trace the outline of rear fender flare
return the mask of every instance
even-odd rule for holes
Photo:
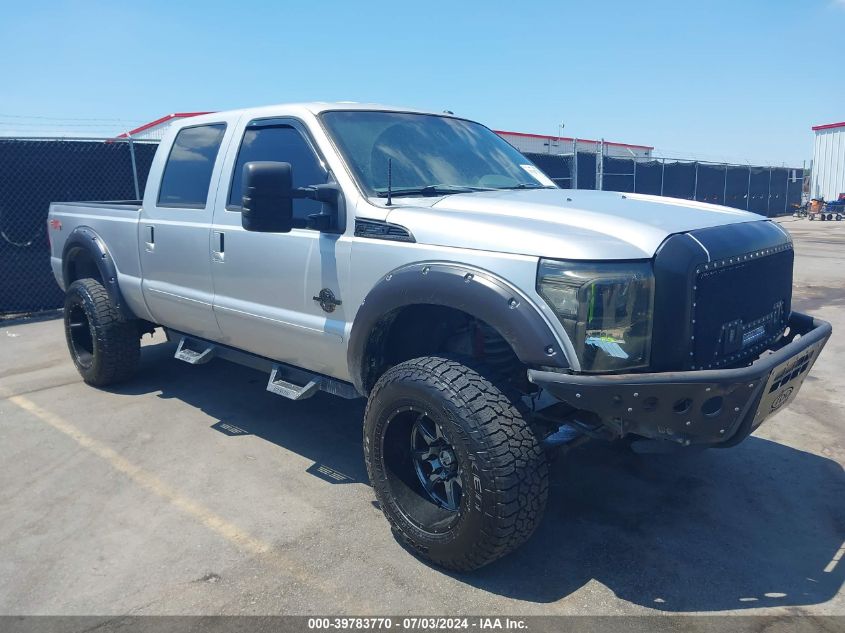
[[[123,319],[129,320],[136,318],[125,302],[119,287],[116,267],[112,256],[105,242],[90,226],[77,226],[68,237],[63,248],[62,257],[62,275],[65,289],[73,282],[72,276],[72,265],[81,252],[85,252],[92,259],[96,266],[103,284],[113,305]]]
[[[402,308],[413,305],[440,305],[460,310],[486,323],[498,331],[511,347],[520,361],[528,366],[566,368],[570,366],[563,346],[551,327],[531,300],[506,281],[485,270],[457,263],[432,261],[416,263],[400,267],[383,276],[368,293],[355,316],[348,345],[347,360],[352,381],[359,393],[366,394],[373,383],[368,362],[374,344],[373,339],[383,321]]]

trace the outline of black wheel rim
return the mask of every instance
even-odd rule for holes
[[[89,321],[86,313],[82,306],[77,304],[71,307],[68,312],[67,319],[68,334],[70,345],[76,361],[80,365],[84,367],[89,367],[93,361],[94,348],[93,345],[93,338]]]
[[[438,421],[422,407],[406,406],[394,410],[387,419],[382,444],[382,457],[389,486],[394,500],[400,511],[408,520],[421,530],[434,534],[446,532],[460,519],[463,495],[463,472],[457,452]]]
[[[427,413],[423,412],[417,418],[412,428],[411,435],[412,459],[417,476],[423,488],[432,500],[442,508],[454,512],[459,510],[462,492],[461,477],[462,473],[454,449],[444,436],[438,424],[428,417]]]

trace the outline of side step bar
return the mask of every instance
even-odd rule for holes
[[[168,339],[179,341],[174,357],[179,360],[194,365],[204,364],[215,358],[226,360],[262,371],[268,371],[270,375],[266,389],[275,394],[293,400],[302,400],[322,391],[348,399],[353,399],[361,397],[352,384],[272,360],[240,350],[183,334],[169,329],[165,329]]]
[[[274,365],[272,369],[266,389],[271,392],[284,397],[294,400],[301,400],[313,396],[320,388],[320,377],[306,372],[295,371],[299,373],[306,375],[307,382],[301,386],[294,383],[291,374],[295,372],[289,368],[287,371],[280,365]]]
[[[183,335],[180,340],[174,356],[178,359],[193,365],[197,365],[207,363],[215,356],[216,345],[200,340],[191,338]]]

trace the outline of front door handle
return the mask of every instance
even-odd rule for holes
[[[153,225],[145,225],[145,250],[148,252],[153,252],[155,248],[155,234]]]
[[[223,262],[225,258],[225,234],[221,231],[213,231],[212,242],[212,261],[219,262]]]

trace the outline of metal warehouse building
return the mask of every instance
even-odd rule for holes
[[[815,137],[812,170],[811,196],[815,198],[823,198],[828,201],[837,199],[839,195],[845,193],[845,120],[843,122],[814,126]]]
[[[209,112],[181,112],[166,115],[160,118],[145,124],[126,133],[119,135],[118,138],[126,138],[130,137],[136,140],[144,140],[161,141],[164,135],[171,125],[176,121],[183,118],[196,116],[211,113]]]
[[[554,154],[573,154],[577,152],[584,152],[597,153],[601,148],[605,156],[612,157],[646,159],[650,157],[654,147],[607,141],[601,141],[568,137],[548,136],[518,132],[495,130],[497,134],[507,141],[521,152],[539,154],[547,153]]]
[[[498,134],[523,153],[552,154],[573,154],[577,152],[586,152],[597,153],[601,147],[605,156],[625,158],[649,158],[653,149],[651,146],[639,145],[615,142],[542,135],[519,132],[502,131],[496,130]],[[180,112],[166,115],[119,136],[118,138],[130,137],[137,140],[151,140],[160,141],[170,126],[180,119],[208,113],[209,112]]]

